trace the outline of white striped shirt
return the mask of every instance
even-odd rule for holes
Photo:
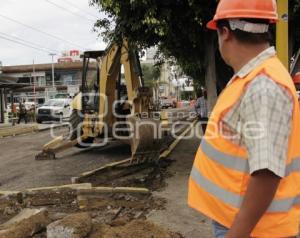
[[[271,171],[282,178],[285,174],[285,166],[287,157],[289,136],[291,132],[291,128],[293,105],[292,97],[287,90],[264,74],[260,74],[254,80],[250,82],[240,99],[228,113],[222,118],[222,125],[223,133],[226,137],[230,136],[231,141],[246,148],[249,158],[250,173],[263,169],[267,169]],[[240,70],[233,78],[237,76],[242,80],[253,70],[265,60],[276,54],[274,47],[270,47],[253,59]],[[264,130],[263,136],[257,137],[253,130],[246,130],[244,125],[250,125],[254,122],[263,126]]]

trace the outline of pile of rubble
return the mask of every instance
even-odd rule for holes
[[[40,188],[28,190],[20,192],[0,192],[0,223],[0,238],[112,238],[116,237],[133,238],[133,237],[178,238],[183,237],[179,234],[173,233],[167,230],[147,221],[147,215],[150,211],[163,209],[165,201],[153,198],[150,191],[144,188],[114,187],[93,187],[90,183],[84,184],[75,184],[56,187]]]

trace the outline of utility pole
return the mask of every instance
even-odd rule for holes
[[[278,0],[277,2],[278,8],[279,20],[277,24],[276,31],[276,47],[277,53],[280,59],[286,68],[289,70],[290,59],[289,58],[289,30],[288,32],[289,24],[289,1],[287,0]]]
[[[34,115],[34,122],[36,122],[36,80],[35,67],[35,63],[33,59],[33,88],[34,104],[34,113],[33,111]]]
[[[52,57],[52,87],[55,88],[54,72],[54,56],[57,54],[53,53],[48,54]]]

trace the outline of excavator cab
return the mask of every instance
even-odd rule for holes
[[[82,109],[81,109],[83,113],[87,113],[97,111],[99,107],[99,99],[98,95],[99,89],[99,80],[100,82],[99,73],[99,63],[104,55],[106,51],[88,51],[83,53],[83,67],[82,74],[81,91],[83,96],[82,99]]]

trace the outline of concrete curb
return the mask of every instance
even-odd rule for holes
[[[63,127],[68,127],[68,126],[67,122],[66,124],[60,124],[43,128],[38,128],[40,127],[36,124],[35,124],[28,126],[15,126],[17,127],[9,126],[1,127],[0,130],[0,138],[8,137],[10,136],[14,136],[32,133],[35,132],[41,132],[46,131],[51,129],[55,129]]]
[[[68,126],[67,122],[66,124],[59,124],[52,126],[47,127],[38,129],[39,132],[45,131],[49,130],[53,128],[54,129],[62,127],[67,127]]]
[[[29,126],[21,127],[23,126],[17,127],[11,127],[0,129],[0,138],[11,136],[15,136],[18,135],[31,133],[39,130],[37,125],[31,125],[33,126]]]

